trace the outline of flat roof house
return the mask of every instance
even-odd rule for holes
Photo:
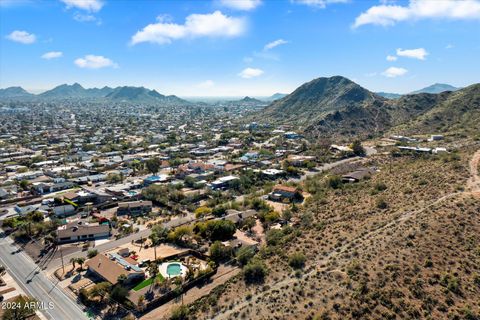
[[[53,208],[53,214],[58,217],[65,217],[70,216],[76,213],[76,210],[74,206],[70,204],[66,204],[68,205],[64,205],[58,206]]]
[[[132,202],[127,202],[119,203],[117,210],[117,216],[125,215],[134,216],[138,216],[147,214],[151,212],[152,210],[152,202],[150,201],[130,201]]]
[[[93,240],[101,238],[108,238],[110,235],[110,229],[109,225],[93,225],[73,223],[62,226],[57,229],[57,242],[60,243],[76,242],[81,241]]]
[[[230,187],[235,181],[239,181],[239,178],[235,176],[224,176],[226,177],[222,177],[212,182],[211,181],[210,188],[214,190],[222,189],[226,189]]]
[[[342,176],[342,181],[345,182],[358,182],[364,179],[371,177],[371,176],[376,170],[372,168],[360,168],[360,169],[347,173]]]

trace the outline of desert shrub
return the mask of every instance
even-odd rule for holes
[[[441,285],[445,287],[450,291],[454,293],[460,293],[460,280],[455,276],[451,274],[446,274],[441,278],[440,283]]]
[[[243,266],[247,264],[252,259],[255,254],[255,250],[253,247],[249,246],[243,246],[237,251],[236,256],[237,260],[239,263],[239,264]]]
[[[388,203],[383,198],[379,198],[376,203],[376,207],[380,209],[386,209],[388,207]]]
[[[243,271],[244,278],[245,282],[250,283],[261,283],[264,281],[265,277],[267,274],[267,269],[265,265],[261,262],[259,261],[251,261],[246,265],[244,266]]]
[[[94,249],[89,249],[91,250],[88,250],[87,256],[88,258],[92,258],[96,256],[98,254],[98,250]]]
[[[289,258],[289,264],[292,268],[296,269],[300,269],[304,267],[305,265],[306,257],[303,253],[299,252],[295,253],[293,253]]]
[[[341,187],[342,185],[342,181],[340,176],[334,175],[335,176],[330,176],[327,181],[327,185],[331,188],[333,189],[337,189]]]
[[[171,314],[170,316],[170,320],[187,320],[189,317],[189,310],[187,306],[183,305],[181,306],[179,306],[173,309]]]

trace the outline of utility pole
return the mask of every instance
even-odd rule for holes
[[[64,264],[63,253],[61,245],[59,245],[61,257],[62,265],[63,275],[65,275],[65,268]]]

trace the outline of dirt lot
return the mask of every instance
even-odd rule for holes
[[[274,210],[280,213],[282,212],[289,207],[289,204],[286,204],[279,202],[268,200],[266,200],[267,204],[268,204],[274,208]]]

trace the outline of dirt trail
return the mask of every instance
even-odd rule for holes
[[[471,190],[469,191],[476,192],[480,192],[480,178],[478,170],[479,165],[480,161],[480,150],[478,150],[473,156],[471,160],[470,161],[470,170],[471,176],[467,182],[467,188]]]
[[[416,210],[402,213],[390,222],[382,226],[380,226],[360,236],[355,238],[332,251],[326,254],[322,260],[317,261],[316,265],[309,271],[305,273],[305,276],[314,274],[320,271],[328,269],[328,263],[333,257],[337,257],[347,251],[354,244],[358,245],[363,242],[386,230],[394,227],[400,223],[406,221],[432,207],[439,204],[448,199],[467,193],[475,193],[480,192],[480,178],[478,170],[478,167],[480,163],[480,150],[478,150],[472,157],[469,163],[471,175],[466,184],[467,188],[466,192],[455,192],[447,194],[431,202],[423,207]],[[252,302],[269,292],[276,290],[286,285],[290,285],[297,279],[288,277],[270,285],[269,289],[257,294],[247,301],[243,300],[243,301],[235,305],[228,310],[216,314],[212,319],[229,319],[237,312],[248,306]]]

